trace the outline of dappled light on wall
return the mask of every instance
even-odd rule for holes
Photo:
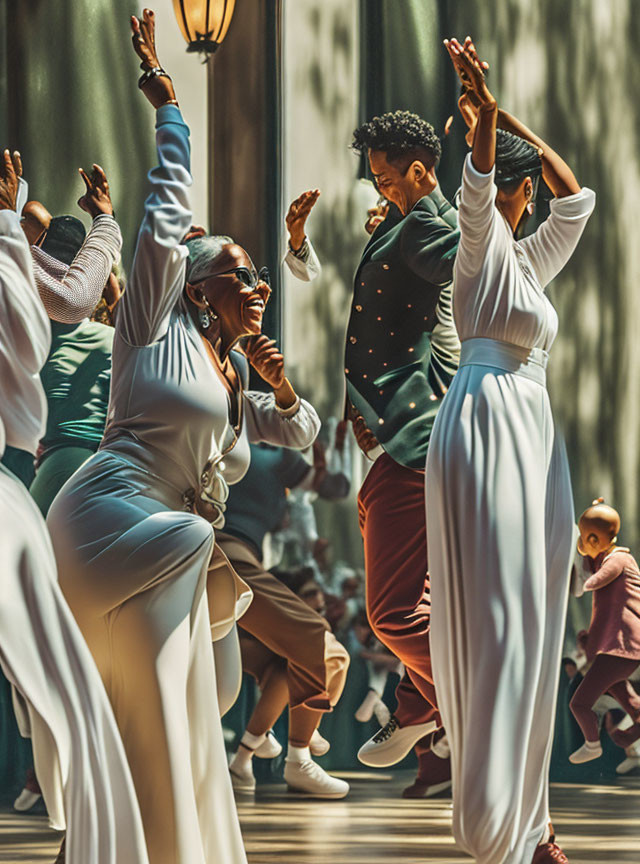
[[[235,0],[173,0],[174,10],[182,33],[188,45],[187,52],[203,52],[207,56],[215,52],[226,36],[233,14],[235,6]]]

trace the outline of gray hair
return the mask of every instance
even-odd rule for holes
[[[221,254],[223,246],[234,243],[233,239],[225,235],[207,235],[188,240],[186,244],[188,251],[187,282],[197,282],[201,277],[206,277],[211,270],[213,262]]]

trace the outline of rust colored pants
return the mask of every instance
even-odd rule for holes
[[[570,708],[584,735],[586,741],[595,742],[599,740],[598,717],[592,709],[599,697],[606,693],[616,700],[634,721],[634,726],[627,730],[624,739],[629,738],[628,746],[640,737],[640,698],[627,679],[635,672],[639,664],[639,660],[606,654],[598,654],[589,668],[571,700]],[[612,739],[617,743],[616,737],[612,734]]]
[[[253,600],[239,622],[243,669],[254,676],[262,688],[270,681],[267,691],[267,702],[261,706],[263,716],[278,711],[264,730],[257,731],[252,727],[248,730],[256,734],[269,729],[283,710],[281,681],[284,674],[291,713],[289,739],[294,746],[306,746],[323,713],[331,710],[342,694],[349,664],[348,652],[332,633],[327,622],[273,575],[265,570],[249,546],[240,540],[216,530],[216,540],[238,574],[253,590]],[[267,650],[260,650],[243,639],[242,630],[254,637]]]
[[[395,715],[401,727],[435,720],[440,725],[432,673],[429,642],[430,614],[424,482],[424,472],[409,469],[397,464],[386,452],[378,458],[368,473],[358,496],[360,528],[364,540],[367,612],[374,634],[405,665],[406,673],[396,691],[398,705]]]

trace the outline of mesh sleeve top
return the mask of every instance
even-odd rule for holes
[[[94,218],[92,226],[80,250],[69,267],[37,247],[31,247],[35,283],[48,315],[52,320],[68,324],[77,323],[89,316],[99,301],[114,263],[119,259],[122,243],[122,237],[118,224],[111,215],[101,214]]]

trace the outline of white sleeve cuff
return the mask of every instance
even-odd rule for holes
[[[565,219],[580,219],[591,214],[595,206],[596,200],[596,193],[588,187],[584,187],[578,192],[564,197],[551,199],[550,204],[550,210]]]
[[[275,402],[275,407],[280,416],[287,418],[291,417],[298,413],[301,403],[300,397],[296,395],[296,400],[290,407],[286,408],[282,408],[278,405],[276,400]]]
[[[468,153],[465,159],[463,174],[468,184],[474,188],[482,188],[487,185],[494,182],[495,172],[495,163],[490,172],[482,173],[477,170],[473,164],[472,159],[472,154]]]

